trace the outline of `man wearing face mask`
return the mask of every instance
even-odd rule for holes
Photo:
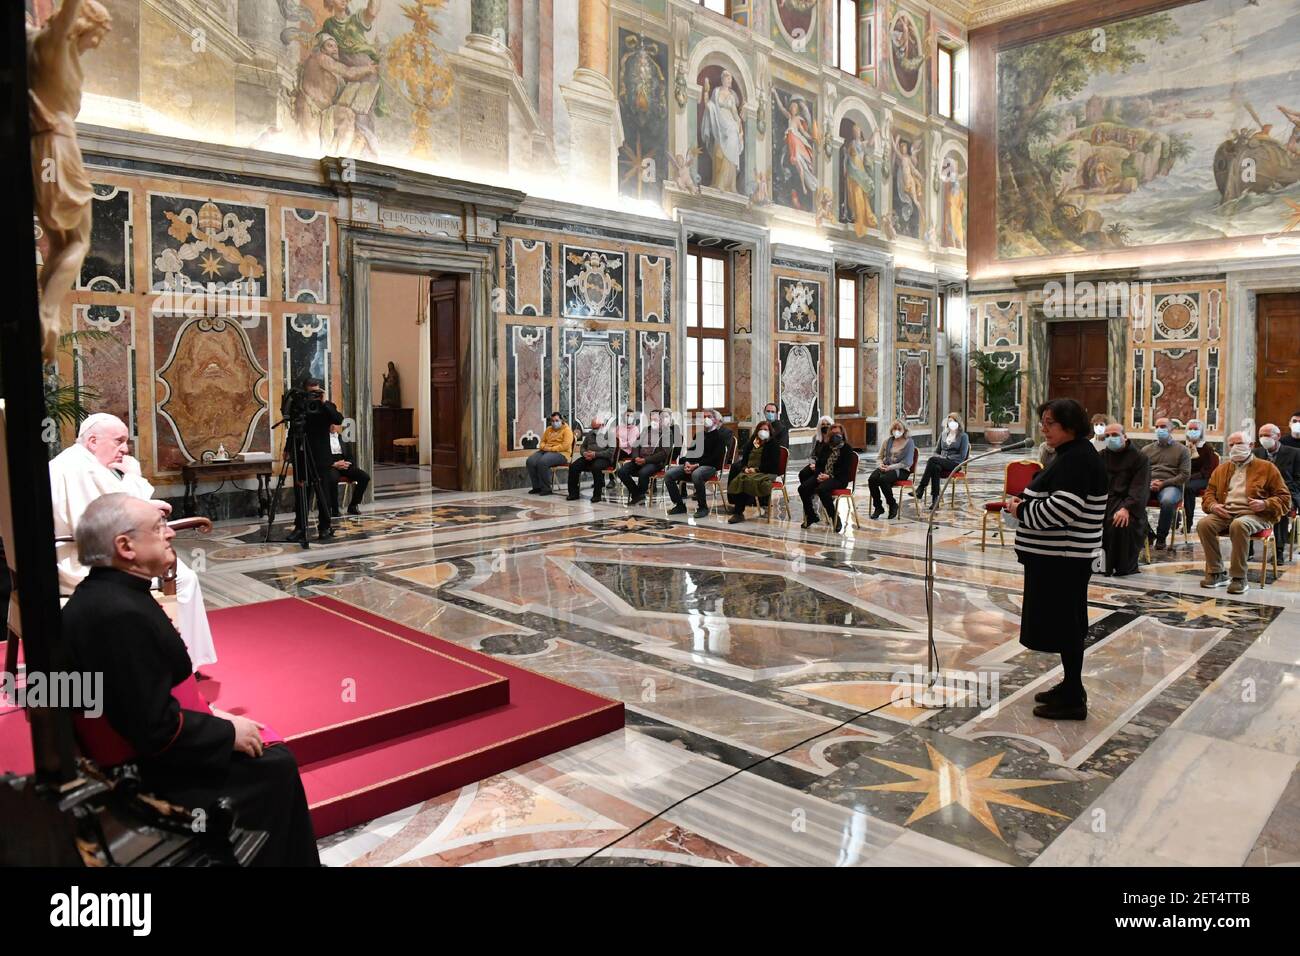
[[[1265,424],[1259,428],[1259,444],[1254,450],[1254,456],[1272,462],[1278,470],[1292,497],[1292,502],[1276,524],[1275,533],[1279,547],[1279,561],[1286,556],[1279,546],[1288,539],[1289,529],[1289,510],[1300,502],[1300,449],[1281,444],[1281,432],[1277,425]]]
[[[1163,552],[1166,548],[1166,539],[1173,522],[1174,516],[1183,499],[1183,488],[1191,474],[1190,454],[1185,446],[1173,440],[1171,421],[1166,416],[1156,420],[1156,441],[1144,447],[1142,452],[1150,464],[1150,491],[1159,503],[1159,515],[1155,536],[1155,549]]]
[[[721,416],[715,409],[708,409],[703,416],[703,435],[699,442],[699,454],[694,456],[682,456],[678,463],[666,469],[665,480],[673,506],[667,513],[673,515],[686,513],[687,509],[683,499],[684,485],[688,480],[694,487],[697,506],[694,516],[698,519],[708,517],[710,512],[707,499],[707,483],[721,469],[723,461],[734,442],[734,436],[729,429],[721,427]]]
[[[1185,526],[1190,529],[1194,526],[1193,521],[1196,503],[1208,484],[1209,478],[1220,462],[1217,452],[1205,442],[1203,423],[1197,419],[1192,419],[1187,423],[1185,444],[1189,452],[1190,464],[1190,474],[1184,490]]]
[[[1202,500],[1202,506],[1205,512],[1197,526],[1197,533],[1206,555],[1206,571],[1201,583],[1202,588],[1216,588],[1228,583],[1228,593],[1239,594],[1249,589],[1246,574],[1250,536],[1274,525],[1290,505],[1290,493],[1277,468],[1272,462],[1252,456],[1253,440],[1247,431],[1231,433],[1227,441],[1228,457],[1213,473]],[[1223,573],[1220,537],[1225,531],[1232,540],[1230,583]]]
[[[1107,425],[1106,432],[1107,447],[1101,456],[1108,480],[1108,494],[1103,529],[1103,548],[1106,560],[1106,574],[1119,576],[1137,573],[1146,526],[1145,506],[1148,499],[1150,482],[1150,464],[1147,458],[1131,445],[1121,424],[1115,422]]]
[[[584,434],[577,453],[568,466],[568,492],[566,500],[575,501],[579,499],[579,488],[582,474],[589,472],[592,476],[593,489],[591,503],[601,503],[604,482],[603,471],[611,466],[615,451],[612,438],[607,431],[604,416],[597,414],[592,416],[590,429]]]
[[[1281,439],[1281,445],[1300,449],[1300,410],[1298,410],[1290,417],[1289,428],[1289,434]]]
[[[629,505],[638,505],[644,502],[651,478],[668,463],[672,445],[671,430],[664,430],[661,415],[663,410],[655,409],[649,414],[649,428],[641,433],[631,458],[618,469],[617,475],[629,491]]]

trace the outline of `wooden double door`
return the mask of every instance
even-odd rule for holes
[[[1089,417],[1096,414],[1109,415],[1108,382],[1108,322],[1103,320],[1049,322],[1049,369],[1047,399],[1074,398],[1083,405]]]
[[[1256,414],[1257,424],[1274,423],[1281,428],[1284,435],[1288,434],[1290,417],[1300,409],[1300,293],[1259,294],[1257,301]]]

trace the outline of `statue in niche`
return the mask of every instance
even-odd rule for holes
[[[111,28],[111,15],[97,0],[66,0],[40,30],[29,31],[27,38],[32,164],[36,215],[50,246],[40,274],[42,350],[45,361],[54,361],[59,336],[61,303],[78,277],[90,245],[94,191],[84,167],[74,124],[80,110],[84,78],[80,54],[98,47]]]
[[[383,377],[383,383],[381,403],[384,407],[401,408],[400,376],[394,364],[391,360],[388,364],[388,371]]]

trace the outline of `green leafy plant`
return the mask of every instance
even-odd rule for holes
[[[46,418],[60,429],[67,425],[75,430],[92,411],[87,405],[98,400],[99,394],[94,388],[77,383],[75,371],[72,382],[64,382],[58,372],[58,365],[53,363],[47,367],[44,396]],[[71,358],[75,369],[78,361],[77,348],[85,344],[106,341],[116,341],[110,333],[94,329],[85,329],[63,334],[59,340],[59,352]],[[57,447],[57,442],[53,442],[52,451]]]
[[[1019,389],[1019,381],[1024,372],[1004,367],[989,353],[976,349],[971,355],[971,363],[976,373],[978,385],[983,391],[989,421],[996,427],[1003,427],[1012,420],[1011,408],[1015,405]]]

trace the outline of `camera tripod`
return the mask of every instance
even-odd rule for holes
[[[292,418],[287,417],[273,425],[272,429],[288,424],[288,430],[281,467],[268,507],[267,527],[264,542],[270,542],[278,510],[278,503],[287,473],[292,465],[295,481],[295,528],[302,534],[299,542],[304,550],[310,547],[307,533],[312,494],[319,496],[318,501],[328,504],[330,499],[325,497],[325,487],[316,461],[307,445],[305,415]]]

